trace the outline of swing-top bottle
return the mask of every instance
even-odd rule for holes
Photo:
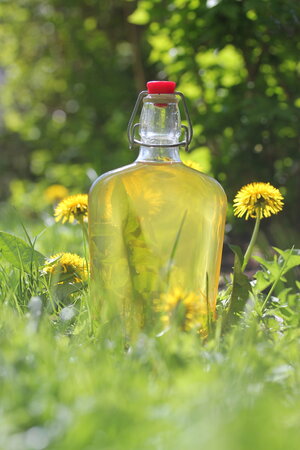
[[[107,320],[118,317],[123,323],[125,332],[130,334],[133,330],[149,326],[149,316],[153,322],[153,311],[163,311],[166,317],[170,316],[174,307],[182,301],[185,308],[189,308],[188,299],[197,299],[198,307],[187,311],[187,317],[195,312],[200,329],[205,330],[209,319],[215,312],[224,230],[226,207],[226,197],[220,184],[210,177],[183,164],[180,158],[179,149],[182,145],[187,149],[192,137],[192,128],[183,94],[175,91],[175,82],[147,82],[148,90],[140,93],[128,126],[130,147],[139,146],[139,154],[134,163],[104,174],[94,182],[89,195],[89,238],[93,313],[96,318]],[[181,98],[188,126],[182,126],[178,104]],[[141,102],[143,104],[139,123],[133,124]]]

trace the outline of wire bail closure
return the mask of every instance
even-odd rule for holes
[[[189,145],[192,139],[193,131],[191,121],[184,95],[180,91],[175,91],[174,95],[179,95],[183,103],[183,106],[188,126],[181,124],[181,127],[184,131],[185,138],[184,140],[174,144],[148,144],[141,141],[135,138],[135,132],[136,128],[140,126],[140,122],[133,124],[139,107],[144,97],[145,97],[150,93],[146,90],[140,92],[136,102],[128,124],[127,133],[128,138],[129,142],[129,148],[132,149],[134,145],[141,145],[147,147],[177,147],[184,146],[187,153],[189,150]]]

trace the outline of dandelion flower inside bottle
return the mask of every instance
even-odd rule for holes
[[[141,92],[129,124],[128,135],[131,146],[139,145],[139,154],[134,163],[100,176],[92,186],[89,197],[89,239],[91,262],[92,298],[94,316],[107,320],[117,317],[121,319],[125,333],[131,334],[136,330],[153,323],[153,312],[159,310],[158,304],[174,292],[184,292],[186,297],[197,298],[201,307],[197,309],[197,320],[189,322],[196,323],[198,328],[205,328],[209,316],[214,315],[220,267],[226,208],[226,196],[218,182],[206,175],[185,165],[180,161],[179,146],[187,148],[192,136],[192,131],[183,95],[175,91],[175,82],[148,82],[148,91]],[[182,99],[189,126],[181,125],[178,97]],[[141,100],[143,104],[140,122],[134,125],[134,118]]]

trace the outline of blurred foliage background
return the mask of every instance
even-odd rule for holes
[[[231,202],[237,190],[244,184],[254,181],[270,182],[281,190],[287,200],[284,212],[263,224],[264,238],[271,244],[286,247],[297,243],[297,227],[300,219],[299,196],[300,174],[298,125],[300,102],[298,84],[300,68],[299,62],[300,4],[294,0],[145,0],[136,1],[116,0],[1,0],[0,5],[0,144],[1,148],[0,171],[1,178],[0,199],[32,218],[41,213],[47,204],[46,188],[54,184],[63,184],[70,193],[86,192],[97,175],[133,161],[136,153],[129,151],[126,136],[127,123],[138,93],[150,79],[171,79],[177,82],[179,90],[186,95],[194,126],[194,136],[190,157],[221,182]],[[249,223],[236,220],[235,235],[249,234]],[[228,208],[229,229],[233,214]]]

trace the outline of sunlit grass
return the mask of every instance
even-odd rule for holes
[[[134,346],[127,353],[115,342],[100,335],[89,337],[87,316],[84,306],[75,318],[65,321],[62,314],[52,319],[45,313],[41,316],[31,313],[19,316],[11,306],[3,305],[1,309],[1,440],[3,448],[24,449],[38,448],[91,449],[105,448],[118,449],[186,448],[207,446],[211,449],[282,449],[284,442],[289,449],[297,447],[300,432],[298,427],[299,413],[299,332],[297,328],[291,329],[283,336],[275,330],[268,329],[254,319],[234,330],[221,340],[213,339],[202,345],[196,336],[181,333],[166,334],[159,338],[151,338],[142,334]]]
[[[233,324],[223,327],[223,316],[228,298],[226,290],[220,293],[218,305],[218,320],[212,324],[210,335],[203,339],[196,333],[183,332],[175,321],[168,330],[157,336],[141,331],[135,341],[124,347],[124,340],[114,323],[92,323],[88,307],[89,293],[84,284],[74,290],[61,290],[56,280],[48,281],[34,265],[27,271],[15,268],[1,257],[0,284],[0,342],[1,448],[14,450],[51,449],[63,450],[100,449],[122,450],[206,448],[212,450],[297,449],[300,437],[299,422],[299,381],[300,361],[299,296],[293,270],[299,262],[299,251],[279,251],[273,261],[259,260],[263,267],[255,276],[256,281],[246,307]],[[81,226],[52,224],[47,228],[37,220],[24,220],[25,231],[16,218],[8,217],[10,223],[3,221],[3,229],[19,234],[26,241],[26,231],[32,240],[40,232],[34,248],[47,256],[62,251],[74,251],[84,256]]]

